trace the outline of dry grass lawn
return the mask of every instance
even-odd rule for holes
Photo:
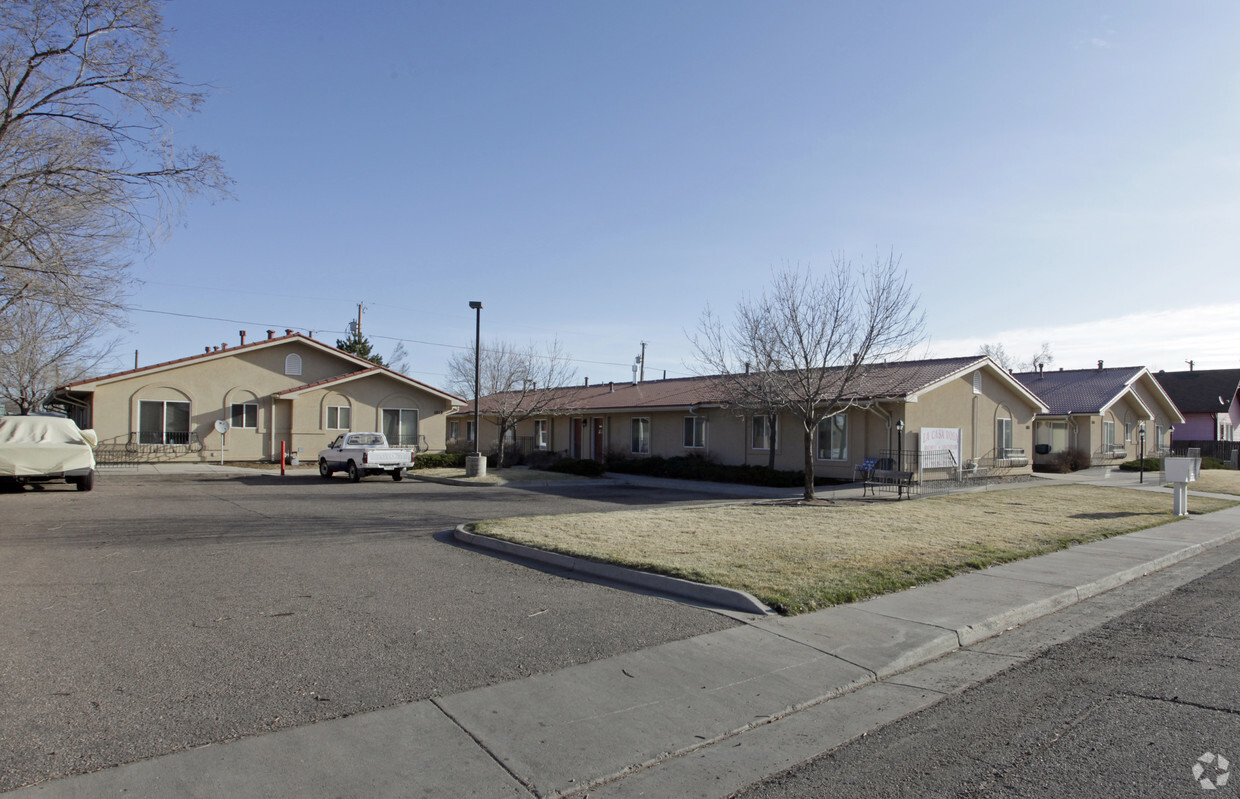
[[[482,477],[467,478],[464,468],[429,468],[409,471],[410,476],[422,475],[466,481],[471,483],[490,484],[505,484],[529,482],[566,482],[588,480],[589,478],[576,475],[530,469],[507,468],[500,470],[489,469],[486,475]]]
[[[746,591],[783,613],[798,613],[898,590],[951,575],[1173,521],[1170,495],[1094,486],[1047,486],[899,501],[810,506],[765,504],[729,505],[517,518],[480,522],[473,527],[479,533],[535,547]],[[1237,504],[1223,500],[1193,497],[1189,506],[1193,513],[1208,512]]]
[[[1201,470],[1197,481],[1189,485],[1189,491],[1200,491],[1210,493],[1220,493],[1236,495],[1240,495],[1240,471],[1217,469]],[[1193,510],[1193,499],[1190,497],[1189,508]]]

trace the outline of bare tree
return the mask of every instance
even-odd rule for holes
[[[982,344],[977,354],[989,356],[1007,371],[1012,372],[1027,372],[1036,371],[1040,365],[1044,367],[1055,361],[1049,343],[1043,342],[1038,351],[1032,355],[1029,359],[1018,361],[1006,351],[1002,344]]]
[[[0,397],[15,405],[19,414],[25,415],[42,409],[55,387],[84,378],[112,353],[113,344],[95,344],[96,333],[85,319],[36,301],[27,301],[15,305],[6,312],[11,319],[13,334],[0,341]]]
[[[706,312],[693,343],[700,358],[718,377],[729,401],[763,414],[784,413],[795,417],[802,427],[804,448],[804,499],[814,499],[814,437],[821,422],[846,411],[856,402],[852,392],[877,363],[904,357],[924,336],[924,318],[897,258],[890,254],[860,268],[838,255],[829,271],[818,277],[803,268],[784,268],[774,273],[771,285],[760,297],[740,300],[733,325],[725,327],[719,319]]]
[[[404,374],[408,373],[410,369],[408,352],[402,341],[398,341],[394,347],[387,360],[387,366],[394,371]]]
[[[504,341],[484,342],[479,363],[479,392],[483,415],[494,419],[498,430],[498,464],[503,466],[506,437],[519,423],[534,417],[566,412],[561,393],[550,390],[570,383],[576,376],[570,357],[564,353],[558,341],[554,341],[541,350],[533,344],[523,347]],[[473,397],[475,374],[475,351],[472,344],[467,350],[456,352],[449,359],[449,385],[460,396]]]
[[[182,83],[164,45],[168,34],[162,18],[162,0],[27,0],[0,4],[0,337],[9,325],[9,309],[26,299],[106,322],[119,320],[129,261],[135,247],[154,243],[178,215],[186,198],[202,193],[221,197],[230,184],[216,155],[173,146],[173,119],[195,111],[206,97],[203,88]]]

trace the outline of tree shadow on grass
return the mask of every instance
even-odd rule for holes
[[[1117,511],[1111,512],[1087,512],[1072,514],[1068,518],[1080,519],[1101,520],[1134,517],[1147,516],[1152,515],[1147,512]]]

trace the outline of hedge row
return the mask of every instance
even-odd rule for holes
[[[777,487],[798,487],[804,485],[805,477],[803,471],[791,471],[771,470],[763,466],[751,465],[727,465],[716,463],[697,457],[677,457],[667,458],[657,456],[645,458],[622,458],[609,460],[606,465],[607,471],[657,477]]]

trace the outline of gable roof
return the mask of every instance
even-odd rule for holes
[[[613,383],[545,389],[538,392],[540,400],[548,394],[552,395],[546,406],[549,412],[594,412],[640,410],[670,410],[725,405],[727,395],[720,375],[650,381],[641,383]],[[919,396],[960,375],[982,367],[1003,378],[1017,393],[1026,397],[1035,410],[1045,409],[1043,403],[986,356],[961,357],[897,362],[875,365],[857,380],[842,399],[852,402],[902,399],[915,403]],[[513,396],[517,391],[480,398],[481,413],[493,412],[504,396]],[[455,412],[459,415],[473,414],[473,403],[469,402]],[[843,374],[843,367],[827,370]]]
[[[1173,419],[1183,421],[1175,404],[1145,367],[1112,367],[1100,369],[1060,370],[1049,372],[1030,372],[1014,373],[1014,377],[1042,399],[1049,408],[1048,415],[1102,415],[1124,396],[1131,392],[1131,398],[1150,419],[1154,418],[1153,412],[1131,388],[1140,380],[1171,412]]]
[[[1183,413],[1227,413],[1240,387],[1240,369],[1222,369],[1169,372],[1161,371],[1152,375]]]
[[[270,338],[232,347],[224,347],[200,354],[78,381],[57,387],[55,391],[93,392],[98,386],[144,374],[153,374],[192,364],[202,363],[233,356],[241,352],[251,352],[298,342],[340,359],[349,371],[331,380],[349,376],[360,376],[361,372],[381,371],[406,383],[455,403],[464,403],[463,399],[352,354],[299,333],[290,333],[284,336]]]
[[[465,403],[464,399],[432,387],[383,366],[372,364],[369,368],[332,377],[275,392],[274,396],[291,399],[299,396],[307,392],[323,388],[342,385],[359,379],[376,375],[384,375],[419,390],[431,393],[454,404]]]

